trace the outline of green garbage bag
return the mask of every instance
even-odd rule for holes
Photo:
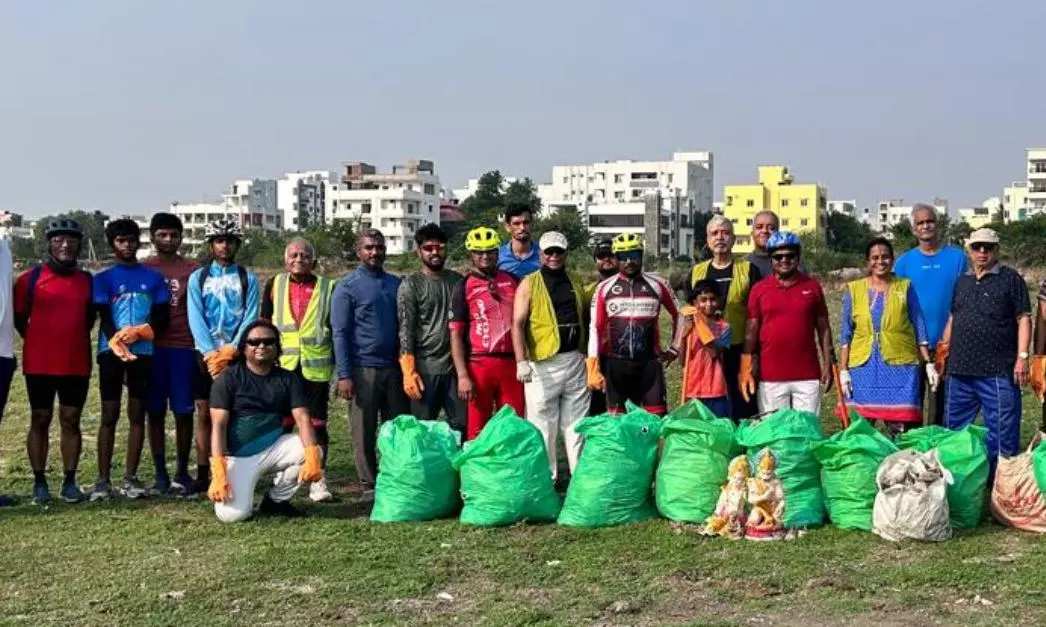
[[[830,520],[836,526],[845,529],[870,531],[872,527],[872,514],[877,491],[876,476],[879,466],[887,456],[898,451],[898,447],[863,418],[851,411],[849,427],[827,439],[811,444],[811,451],[821,466],[821,477],[824,495]]]
[[[731,419],[716,417],[701,401],[693,400],[676,409],[667,416],[661,429],[664,444],[656,474],[655,491],[657,508],[662,516],[671,520],[687,522],[703,522],[714,513],[722,485],[727,481],[727,468],[730,460],[742,451],[736,441],[736,427]]]
[[[656,516],[651,490],[657,460],[659,436],[662,419],[641,409],[634,408],[621,416],[607,414],[586,418],[575,426],[576,432],[584,437],[584,447],[570,482],[563,508],[558,518],[558,524],[579,527],[603,527],[639,521]]]
[[[958,529],[970,529],[976,527],[984,516],[987,486],[990,469],[984,440],[988,430],[978,425],[970,425],[961,430],[952,430],[939,426],[928,426],[903,433],[896,439],[900,449],[912,449],[924,453],[934,448],[938,449],[939,462],[952,474],[954,482],[946,488],[952,527]]]
[[[378,432],[377,447],[381,462],[375,486],[374,504],[370,520],[380,522],[422,521],[448,516],[455,512],[459,504],[458,487],[458,475],[452,464],[453,457],[458,453],[460,436],[444,421],[423,421],[408,415],[403,415],[383,424]]]
[[[1045,439],[1035,447],[1033,454],[1033,469],[1036,482],[1040,491],[1046,494],[1046,445],[1044,445]]]
[[[750,462],[755,466],[756,456],[763,448],[769,448],[777,459],[777,476],[781,480],[785,497],[784,526],[791,528],[800,528],[824,524],[825,509],[820,478],[820,466],[811,451],[811,445],[824,439],[818,416],[812,413],[793,409],[782,409],[761,420],[744,420],[737,430],[737,443],[746,448]]]
[[[459,521],[465,524],[483,526],[511,525],[520,521],[554,521],[560,509],[560,499],[554,488],[543,438],[535,426],[516,415],[513,409],[506,405],[493,416],[477,438],[465,444],[463,450],[454,457],[453,465],[460,473],[462,498],[464,503]]]

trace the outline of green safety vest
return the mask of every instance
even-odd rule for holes
[[[550,294],[540,272],[535,272],[522,279],[530,285],[530,311],[526,333],[526,340],[529,356],[532,361],[544,361],[554,356],[559,352],[560,344],[559,328]],[[586,343],[586,330],[583,317],[585,296],[580,281],[577,277],[570,274],[569,278],[574,290],[580,331],[580,346],[583,352]]]
[[[282,353],[279,361],[282,368],[292,371],[300,365],[304,379],[311,381],[329,381],[333,375],[334,359],[329,323],[331,302],[334,285],[333,280],[319,276],[300,325],[295,322],[291,311],[289,293],[289,274],[281,273],[274,278],[273,288],[273,322],[280,332]]]
[[[723,310],[723,317],[729,323],[732,333],[732,345],[744,344],[747,325],[747,299],[750,289],[749,279],[750,275],[750,262],[741,260],[734,260],[732,271],[732,278]],[[711,261],[705,261],[694,266],[691,275],[691,287],[699,281],[706,278]]]
[[[875,334],[868,295],[869,283],[867,278],[854,281],[848,284],[847,288],[851,299],[854,334],[850,344],[848,367],[853,368],[865,364],[871,357],[874,341],[878,339],[879,349],[885,362],[891,365],[911,365],[920,363],[915,331],[910,322],[908,315],[907,296],[910,280],[895,277],[890,280],[885,296],[884,310],[879,332]]]

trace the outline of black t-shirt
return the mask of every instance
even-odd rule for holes
[[[727,297],[732,280],[733,272],[733,263],[722,269],[716,268],[713,264],[709,263],[706,278],[717,282],[721,306],[725,307]],[[749,288],[764,277],[755,263],[749,263]]]
[[[231,414],[227,432],[227,446],[229,454],[235,456],[250,456],[260,452],[277,439],[282,432],[282,418],[291,415],[292,409],[308,407],[307,399],[301,381],[291,372],[275,367],[265,376],[255,374],[241,361],[226,369],[214,382],[209,400],[211,408],[228,410]]]
[[[581,321],[578,316],[577,304],[575,292],[569,277],[565,271],[551,271],[543,266],[540,271],[542,277],[549,292],[557,322],[560,338],[560,344],[559,353],[580,350],[580,329]]]

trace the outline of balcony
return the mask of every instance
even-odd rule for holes
[[[633,179],[629,181],[629,187],[632,188],[655,189],[659,187],[659,182],[655,179]]]

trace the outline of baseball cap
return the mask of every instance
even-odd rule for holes
[[[976,243],[999,244],[999,236],[995,230],[988,228],[981,228],[972,232],[967,241],[967,246],[971,246]]]
[[[544,252],[552,248],[559,248],[565,250],[568,248],[568,240],[562,233],[551,231],[543,234],[539,241],[539,249]]]

